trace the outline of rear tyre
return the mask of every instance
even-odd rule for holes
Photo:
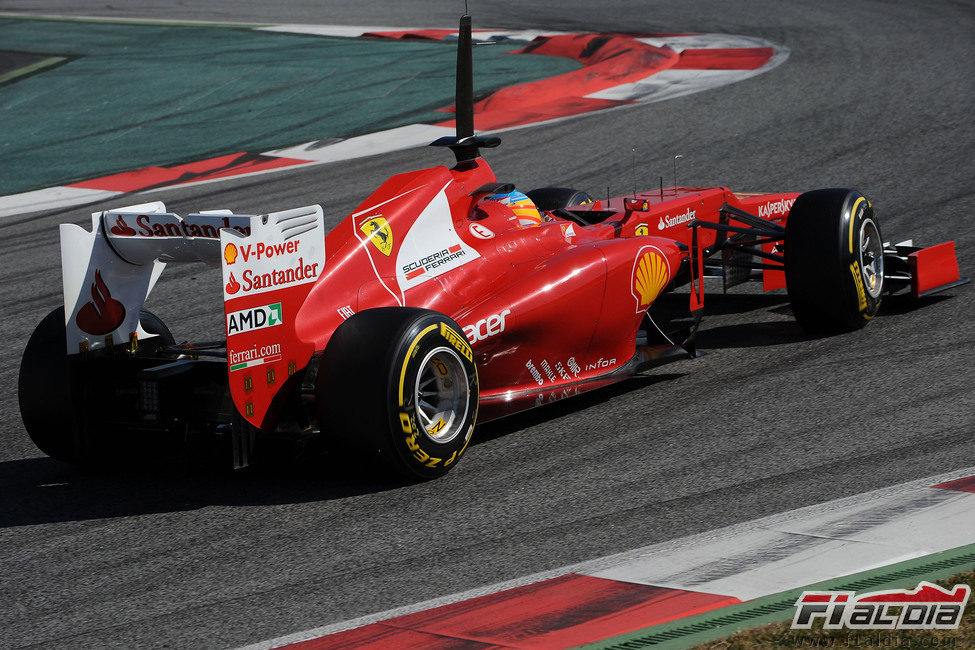
[[[529,191],[526,194],[540,211],[551,211],[591,203],[594,199],[586,192],[570,188],[550,187],[544,187]]]
[[[870,203],[862,194],[850,189],[822,189],[804,193],[798,197],[790,210],[785,232],[785,268],[787,288],[794,315],[801,326],[811,333],[826,334],[860,329],[876,315],[880,305],[884,284],[883,242],[879,221]]]
[[[19,374],[18,395],[20,410],[25,429],[36,446],[48,456],[69,463],[76,463],[80,460],[78,435],[76,430],[68,370],[65,337],[64,308],[60,307],[47,315],[34,330],[23,353]]]
[[[472,352],[460,327],[445,315],[425,309],[391,307],[366,310],[348,319],[333,334],[322,356],[316,383],[316,393],[324,432],[337,434],[347,450],[373,460],[401,475],[413,479],[431,479],[444,475],[456,465],[470,441],[476,418],[478,399],[478,380]]]
[[[47,315],[34,330],[23,353],[18,380],[18,399],[23,422],[29,436],[36,446],[48,456],[68,463],[79,464],[90,460],[90,435],[80,427],[74,405],[66,348],[64,308],[59,307]],[[139,313],[143,329],[158,336],[158,344],[171,344],[175,341],[169,330],[161,320],[150,312],[144,310]]]

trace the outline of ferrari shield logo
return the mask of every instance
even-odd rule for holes
[[[393,234],[391,228],[386,219],[380,216],[376,216],[369,219],[360,225],[360,229],[370,240],[383,255],[390,256],[393,245]]]

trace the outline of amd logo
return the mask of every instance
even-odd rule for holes
[[[279,325],[283,323],[281,303],[275,303],[227,314],[227,336],[245,332]]]

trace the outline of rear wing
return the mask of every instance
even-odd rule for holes
[[[141,328],[139,321],[139,312],[167,263],[201,261],[214,265],[220,262],[220,229],[227,228],[244,233],[250,232],[251,215],[236,215],[226,210],[203,212],[182,218],[167,211],[162,201],[92,213],[92,230],[73,224],[61,224],[60,229],[61,255],[67,354],[73,355],[123,344],[136,343],[138,339],[153,336]]]
[[[184,217],[168,212],[163,202],[153,202],[93,213],[91,231],[74,224],[61,224],[60,231],[67,353],[72,356],[126,344],[134,350],[139,340],[153,336],[141,327],[139,313],[167,263],[200,262],[222,267],[225,329],[231,392],[240,414],[259,427],[285,380],[305,366],[313,353],[313,344],[300,341],[294,330],[295,315],[324,268],[325,254],[323,209],[317,205],[263,215],[238,215],[226,210],[206,211]]]

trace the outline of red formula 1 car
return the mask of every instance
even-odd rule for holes
[[[669,187],[599,202],[573,189],[545,188],[522,194],[498,180],[478,152],[500,141],[474,135],[469,16],[462,18],[458,50],[457,135],[432,143],[453,149],[457,164],[403,173],[390,178],[326,236],[318,205],[251,217],[218,210],[179,217],[157,202],[94,213],[92,231],[73,225],[61,225],[64,306],[44,319],[29,340],[20,370],[20,403],[25,427],[37,446],[53,457],[75,462],[94,460],[132,439],[230,440],[235,466],[246,466],[260,441],[319,436],[340,453],[378,459],[409,477],[436,478],[454,467],[466,450],[477,422],[613,383],[661,363],[693,356],[695,325],[676,335],[651,317],[656,297],[678,285],[690,285],[690,322],[697,324],[703,304],[703,276],[720,272],[726,285],[759,278],[768,290],[786,286],[796,319],[809,331],[857,330],[875,316],[884,293],[909,291],[916,297],[961,283],[952,242],[926,248],[885,244],[871,201],[852,189],[825,189],[806,193],[742,194],[723,188]],[[222,265],[225,330],[219,341],[177,345],[164,323],[141,308],[166,263],[199,260]]]

